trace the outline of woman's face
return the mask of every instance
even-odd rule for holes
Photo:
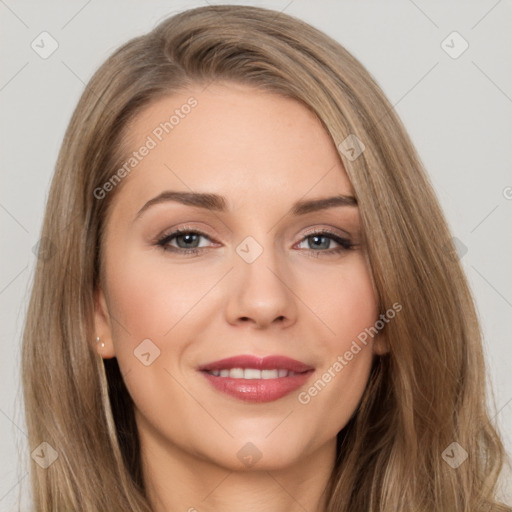
[[[96,329],[105,346],[98,345],[97,350],[104,358],[116,357],[133,401],[142,447],[156,455],[202,459],[233,470],[253,467],[264,469],[286,467],[323,450],[333,456],[336,436],[355,411],[366,385],[377,340],[361,334],[378,320],[377,305],[361,243],[360,220],[352,189],[334,144],[315,116],[300,103],[241,85],[215,84],[202,91],[199,87],[158,101],[137,117],[127,133],[128,165],[117,176],[123,180],[107,220],[103,251],[104,279],[96,314]],[[297,371],[310,370],[295,376],[285,373],[293,367],[289,360],[271,361],[262,373],[255,372],[259,358],[279,355],[304,363]],[[256,359],[217,364],[218,376],[198,369],[210,363],[245,354]],[[314,202],[336,197],[341,199],[323,204]]]

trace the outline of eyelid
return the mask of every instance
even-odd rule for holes
[[[351,239],[354,237],[349,232],[340,228],[329,226],[327,227],[323,226],[315,225],[315,227],[308,228],[302,235],[302,237],[305,237],[315,233],[324,232],[332,234],[338,236],[347,238]]]
[[[176,234],[176,232],[194,232],[209,239],[212,242],[216,241],[214,236],[210,235],[205,229],[188,224],[184,224],[165,230],[155,238],[155,242],[161,240],[172,234]],[[309,227],[300,235],[299,241],[302,241],[304,238],[313,234],[325,232],[338,236],[351,239],[354,237],[347,231],[338,227],[326,226],[322,226],[317,224]]]
[[[159,234],[154,238],[154,242],[160,240],[172,234],[176,234],[178,232],[194,232],[200,234],[200,235],[208,238],[213,242],[214,237],[209,234],[206,229],[194,226],[187,224],[181,224],[171,228],[166,229]]]
[[[165,232],[157,238],[153,245],[159,246],[163,250],[178,254],[178,255],[192,257],[191,255],[197,256],[215,248],[215,245],[219,246],[215,239],[205,232],[189,225],[182,225]],[[337,232],[331,227],[321,227],[317,226],[308,228],[306,232],[303,232],[298,242],[294,244],[293,249],[295,249],[296,245],[302,243],[310,237],[316,235],[322,236],[333,240],[339,247],[326,250],[321,250],[307,249],[299,251],[308,257],[333,257],[359,247],[360,244],[346,231],[338,228],[344,235]],[[190,248],[177,248],[170,245],[171,241],[175,239],[182,234],[192,233],[198,236],[209,240],[214,246]]]

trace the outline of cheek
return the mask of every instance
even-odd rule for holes
[[[192,321],[194,325],[202,324],[206,320],[198,317],[201,311],[206,316],[219,306],[207,303],[213,300],[218,301],[218,293],[212,293],[212,289],[226,270],[215,265],[200,265],[196,262],[185,262],[181,265],[166,264],[166,255],[130,250],[123,252],[122,258],[113,252],[108,260],[107,270],[110,308],[114,321],[116,352],[133,349],[143,340],[149,338],[158,344],[168,342],[169,334],[173,339],[173,347],[177,348],[177,333]],[[297,269],[293,286],[305,305],[301,317],[294,319],[309,331],[316,330],[320,353],[343,353],[349,349],[351,342],[366,328],[373,325],[377,318],[377,305],[368,269],[361,254],[355,254],[341,267],[313,265],[309,262]],[[313,324],[318,324],[317,330]]]
[[[311,418],[320,417],[332,436],[344,427],[357,407],[366,387],[373,359],[373,338],[369,333],[378,319],[378,307],[369,272],[362,256],[354,258],[336,280],[330,280],[327,297],[319,311],[319,316],[329,328],[330,333],[322,338],[317,349],[324,354],[321,366],[308,387],[301,391],[298,400],[305,415]],[[317,435],[326,435],[319,431]]]
[[[204,295],[203,287],[193,283],[193,276],[190,271],[183,272],[178,269],[171,269],[163,263],[157,264],[156,258],[144,251],[126,250],[122,257],[116,260],[116,252],[112,251],[106,270],[114,349],[127,388],[138,409],[144,417],[154,417],[155,413],[162,414],[162,408],[171,395],[177,408],[186,408],[190,398],[171,377],[175,374],[175,364],[180,361],[187,348],[186,328],[195,303]],[[177,375],[179,382],[181,377]]]
[[[378,317],[378,310],[376,298],[369,271],[362,254],[358,253],[351,256],[344,266],[341,266],[333,272],[332,268],[324,268],[321,272],[309,273],[310,277],[304,280],[304,295],[312,309],[327,330],[321,329],[326,333],[323,337],[323,344],[327,342],[330,352],[344,350],[350,345],[350,341],[359,335],[366,328],[373,325]]]
[[[362,257],[357,260],[350,273],[339,287],[337,293],[338,299],[337,306],[333,309],[332,314],[335,335],[329,345],[329,351],[333,356],[329,364],[330,373],[343,376],[344,385],[348,388],[358,389],[361,395],[364,388],[371,365],[373,354],[373,337],[369,335],[378,318],[378,306],[368,269]]]
[[[185,267],[165,265],[165,254],[160,259],[141,251],[125,256],[120,264],[110,266],[109,271],[108,287],[111,291],[110,296],[111,312],[127,330],[134,341],[146,338],[160,339],[170,332],[181,319],[189,321],[194,312],[194,307],[207,292],[215,281],[215,276],[208,277],[203,270],[193,270],[193,266]],[[125,337],[126,333],[119,332],[120,336]]]
[[[225,267],[188,262],[181,265],[166,263],[164,254],[158,258],[143,251],[124,251],[121,258],[112,253],[107,269],[109,296],[113,322],[115,350],[129,392],[142,416],[176,439],[187,442],[188,430],[183,428],[181,416],[166,413],[166,403],[172,403],[174,411],[191,410],[190,396],[179,383],[185,382],[186,374],[181,372],[180,361],[185,361],[192,338],[214,339],[215,332],[214,321],[231,292],[223,283],[212,293],[212,289],[226,271]],[[289,293],[289,300],[297,301],[296,330],[302,332],[312,345],[302,351],[318,358],[319,365],[316,379],[290,402],[297,408],[297,421],[280,427],[291,440],[295,439],[298,421],[303,436],[316,441],[334,437],[347,422],[355,410],[366,385],[372,357],[371,345],[364,347],[338,371],[339,357],[350,351],[352,342],[366,328],[373,325],[377,318],[377,306],[369,274],[361,254],[352,254],[341,266],[325,265],[303,259],[293,274],[294,294]],[[152,339],[161,350],[160,356],[148,367],[134,357],[134,351],[144,339]],[[233,424],[229,428],[250,432],[254,427],[233,415]],[[205,413],[198,409],[198,416]]]

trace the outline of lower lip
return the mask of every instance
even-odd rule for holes
[[[312,370],[292,376],[270,379],[241,379],[226,377],[215,376],[204,371],[201,372],[207,379],[214,388],[231,396],[244,401],[253,402],[269,402],[274,401],[296,390],[305,384],[313,372]]]

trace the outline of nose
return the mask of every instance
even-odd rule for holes
[[[265,248],[261,254],[252,262],[248,262],[234,252],[234,267],[228,279],[227,287],[228,299],[226,309],[227,321],[233,325],[251,324],[257,329],[263,329],[275,324],[283,328],[288,327],[296,322],[297,308],[297,297],[294,292],[294,279],[292,274],[285,266],[283,261],[279,261],[274,251]]]

